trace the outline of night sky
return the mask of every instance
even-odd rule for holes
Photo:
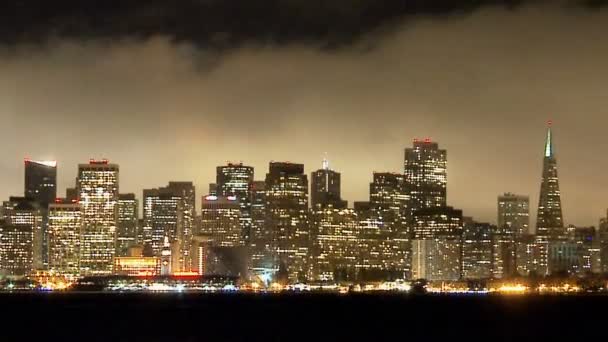
[[[0,199],[23,193],[23,157],[59,161],[59,194],[74,183],[78,164],[93,158],[107,158],[121,166],[120,191],[141,194],[141,189],[161,186],[172,180],[194,180],[200,198],[215,179],[215,167],[231,160],[256,166],[256,179],[263,179],[270,160],[305,163],[307,173],[320,168],[324,153],[328,153],[331,166],[342,173],[344,198],[348,200],[366,200],[373,171],[403,171],[403,149],[415,138],[431,137],[448,150],[448,203],[481,220],[496,222],[496,195],[508,191],[531,196],[532,214],[536,213],[547,119],[552,119],[566,224],[595,225],[607,208],[608,168],[606,129],[608,122],[608,0],[579,1],[331,0],[267,0],[103,1],[96,5],[83,5],[81,1],[4,1],[0,8],[0,105],[2,157],[0,161]]]

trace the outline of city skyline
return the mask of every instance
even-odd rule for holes
[[[482,204],[490,207],[488,212],[475,211],[475,208],[469,208],[458,205],[458,203],[451,198],[459,198],[458,194],[454,194],[454,188],[460,188],[459,184],[454,185],[454,182],[450,176],[452,169],[453,157],[451,157],[454,153],[450,150],[440,141],[436,140],[432,140],[434,143],[438,143],[442,149],[448,150],[447,175],[448,181],[447,183],[448,205],[462,209],[465,215],[473,217],[479,221],[497,224],[495,203],[496,197],[505,193],[511,192],[520,195],[529,196],[531,201],[538,201],[539,194],[538,190],[529,192],[506,189],[490,198],[479,198],[478,204]],[[197,189],[196,196],[196,202],[197,208],[200,208],[201,202],[201,198],[209,194],[208,189],[208,185],[216,181],[215,177],[217,176],[214,170],[219,167],[226,167],[232,164],[237,165],[242,164],[249,167],[253,167],[256,181],[264,179],[264,175],[268,168],[268,164],[274,160],[268,161],[260,167],[256,165],[252,165],[242,160],[237,161],[228,161],[209,167],[214,176],[207,181],[203,180],[193,183]],[[48,159],[37,158],[31,158],[29,155],[23,159],[24,163],[36,163],[40,162],[51,161],[57,169],[57,198],[65,198],[66,190],[74,187],[73,180],[69,167],[66,173],[65,167],[60,161]],[[349,183],[343,182],[342,189],[343,199],[348,201],[348,207],[352,208],[355,202],[369,200],[369,183],[373,177],[373,173],[380,172],[399,173],[403,173],[403,161],[401,161],[401,170],[374,170],[369,174],[370,180],[362,185],[368,191],[361,196],[354,199],[345,197],[344,194],[353,193],[352,189],[344,185]],[[318,170],[322,170],[326,165],[326,161],[331,163],[331,170],[341,173],[344,179],[349,179],[348,174],[345,176],[343,171],[334,167],[334,159],[327,160],[329,154],[325,153],[319,157],[317,165],[308,165],[304,163],[305,173],[309,174]],[[134,193],[138,201],[143,201],[142,194],[145,189],[155,187],[143,184],[143,188],[136,189],[133,186],[127,187],[122,180],[121,183],[121,193]],[[535,150],[539,151],[539,159],[546,157],[547,149],[547,132],[545,131],[542,142],[542,148],[536,148]],[[168,175],[158,175],[158,179],[166,179],[160,182],[191,181],[192,178],[188,179],[182,179]],[[587,226],[597,226],[604,209],[596,217],[588,218],[584,222],[588,222]],[[561,147],[558,136],[556,144],[554,138],[551,145],[552,153],[560,156],[559,151]],[[571,224],[582,226],[582,224],[568,220],[568,206],[564,211],[564,226]],[[531,222],[536,222],[537,207],[533,205],[530,209],[530,218]],[[556,131],[552,120],[545,124],[545,128],[550,127],[552,132]],[[413,138],[413,142],[423,142],[432,138],[426,137],[424,138]],[[573,202],[568,200],[568,195],[564,196],[562,190],[562,202]],[[560,158],[560,178],[563,178],[561,169],[564,158]],[[14,196],[21,192],[13,192],[4,197]],[[123,164],[112,159],[107,157],[115,164],[121,165]],[[543,169],[541,161],[538,173]],[[139,209],[139,215],[141,218],[143,209]],[[562,187],[569,188],[567,184],[561,184]],[[407,145],[401,149],[401,154],[404,148],[411,148]],[[125,172],[121,172],[121,179],[123,179]],[[553,151],[555,145],[558,146],[556,152]],[[290,162],[298,163],[298,160],[290,160]],[[536,225],[532,224],[530,229],[534,229]],[[361,187],[361,184],[356,184],[357,188]],[[209,170],[201,170],[205,173]],[[21,177],[23,181],[23,171]],[[91,161],[95,158],[89,158]],[[561,183],[565,183],[562,179]]]

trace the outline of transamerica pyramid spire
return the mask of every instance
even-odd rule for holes
[[[554,152],[554,147],[552,138],[551,121],[549,121],[547,130],[544,153],[543,168],[541,184],[537,217],[536,232],[539,235],[543,235],[553,237],[559,236],[562,232],[564,227],[563,223],[561,201],[557,169],[557,163]]]

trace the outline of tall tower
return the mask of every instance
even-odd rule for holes
[[[117,237],[116,252],[117,256],[128,256],[128,252],[129,248],[137,244],[138,226],[138,202],[134,194],[130,193],[128,194],[119,194],[119,198],[117,204],[118,208],[117,225]]]
[[[564,228],[562,214],[561,199],[559,187],[557,168],[557,161],[555,157],[552,139],[551,120],[548,124],[544,153],[542,178],[541,183],[539,201],[536,228],[536,234],[542,236],[546,236],[550,238],[555,238],[564,234]]]
[[[278,268],[280,274],[286,273],[290,281],[296,281],[308,277],[309,240],[310,236],[308,217],[308,179],[304,171],[304,165],[285,162],[271,162],[266,177],[266,228],[271,236],[273,253],[275,257],[275,264]]]
[[[314,210],[324,208],[330,205],[338,209],[346,209],[347,203],[341,199],[341,177],[340,173],[330,169],[328,159],[323,160],[322,168],[311,173],[311,205]]]
[[[119,196],[119,167],[115,164],[109,164],[108,160],[92,160],[87,164],[79,164],[77,184],[79,196],[79,201],[82,206],[83,223],[80,247],[80,266],[82,274],[99,275],[106,275],[111,273],[113,268],[113,260],[115,256],[116,231],[117,227],[117,204]]]
[[[240,222],[242,238],[248,246],[250,242],[252,221],[251,216],[251,188],[254,177],[254,168],[250,166],[246,166],[241,163],[236,164],[232,163],[228,163],[228,165],[222,166],[218,166],[216,170],[216,195],[220,197],[236,196],[240,207]]]
[[[413,143],[413,148],[405,148],[404,167],[405,181],[407,188],[406,192],[409,196],[411,214],[418,210],[429,208],[446,206],[447,170],[447,155],[446,150],[440,149],[437,143],[427,139],[421,140],[415,139]]]

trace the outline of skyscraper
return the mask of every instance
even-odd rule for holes
[[[41,233],[42,237],[41,244],[42,261],[44,266],[48,265],[48,242],[47,238],[48,234],[48,205],[53,202],[57,196],[57,161],[38,161],[25,158],[24,162],[25,168],[25,176],[24,193],[25,197],[32,199],[37,203],[41,211],[42,219]]]
[[[252,226],[250,240],[250,254],[253,273],[264,274],[268,274],[272,272],[273,265],[272,258],[272,241],[270,232],[267,230],[266,221],[266,185],[265,181],[253,181],[251,191],[251,212]]]
[[[462,211],[447,207],[433,207],[425,209],[415,211],[414,218],[412,249],[412,279],[440,280],[458,280],[461,276],[462,245],[461,240],[463,225]]]
[[[476,222],[469,218],[465,218],[462,237],[462,275],[464,279],[486,279],[492,277],[492,261],[493,255],[492,237],[493,227],[489,224]]]
[[[80,202],[83,212],[83,224],[80,249],[80,262],[81,274],[102,275],[112,273],[113,259],[115,255],[116,231],[117,227],[117,206],[119,190],[119,166],[105,160],[92,160],[87,164],[79,164],[77,184]]]
[[[49,269],[61,275],[68,276],[77,276],[80,272],[80,242],[82,225],[83,221],[81,204],[67,200],[58,199],[54,203],[49,205],[49,223],[48,227],[49,235]]]
[[[266,176],[266,225],[271,238],[275,264],[280,273],[284,272],[292,282],[305,279],[309,276],[309,261],[310,231],[308,213],[308,180],[304,172],[304,165],[285,162],[270,162],[269,171]]]
[[[544,152],[542,177],[541,182],[536,228],[536,235],[546,236],[550,238],[558,238],[563,236],[565,232],[562,215],[561,199],[559,185],[557,167],[557,161],[554,152],[552,137],[551,122],[549,122],[546,138]]]
[[[346,201],[342,200],[341,195],[341,174],[330,169],[328,160],[324,158],[322,168],[311,173],[311,205],[314,210],[327,207],[331,205],[333,208],[340,209],[345,209],[347,205]]]
[[[254,177],[254,167],[244,165],[241,163],[230,163],[227,165],[217,167],[216,178],[217,190],[216,188],[217,196],[223,197],[236,196],[241,210],[240,217],[241,232],[245,244],[249,245],[251,232],[251,188]]]
[[[24,193],[25,197],[31,198],[38,203],[43,211],[47,208],[49,204],[53,202],[57,196],[56,183],[57,185],[57,165],[56,161],[40,161],[25,159],[25,184]]]
[[[194,227],[195,209],[195,188],[192,182],[169,182],[168,186],[156,189],[147,189],[143,190],[144,214],[144,223],[143,230],[144,242],[150,246],[154,256],[161,256],[163,248],[165,237],[169,237],[169,242],[177,249],[171,252],[173,259],[177,261],[172,264],[172,271],[183,271],[190,270],[190,245]]]
[[[117,250],[116,252],[117,256],[125,257],[129,255],[128,252],[129,248],[139,243],[137,240],[138,232],[138,211],[139,206],[135,194],[129,193],[131,194],[119,194],[118,204],[117,233],[117,242],[116,246]]]
[[[506,193],[498,197],[498,217],[497,221],[499,229],[505,229],[513,234],[517,237],[521,236],[525,234],[529,234],[529,197],[510,193]]]
[[[0,233],[0,272],[6,275],[17,276],[27,276],[34,270],[42,268],[42,216],[38,203],[28,198],[20,197],[11,197],[9,200],[3,203],[3,221],[2,230]]]
[[[209,195],[202,198],[201,209],[201,222],[200,233],[211,237],[214,245],[224,247],[236,247],[243,246],[244,244],[240,221],[241,209],[237,196],[219,196]]]
[[[418,210],[435,207],[446,207],[447,169],[447,155],[446,150],[439,149],[438,144],[429,139],[421,140],[415,139],[413,143],[413,148],[405,148],[404,171],[406,187],[406,192],[409,197],[409,209],[412,214]]]
[[[405,178],[402,174],[387,172],[374,172],[373,176],[373,180],[370,184],[370,206],[372,213],[383,221],[386,232],[394,232],[404,228],[403,225],[405,223],[408,212],[408,197],[406,194],[406,187]]]

